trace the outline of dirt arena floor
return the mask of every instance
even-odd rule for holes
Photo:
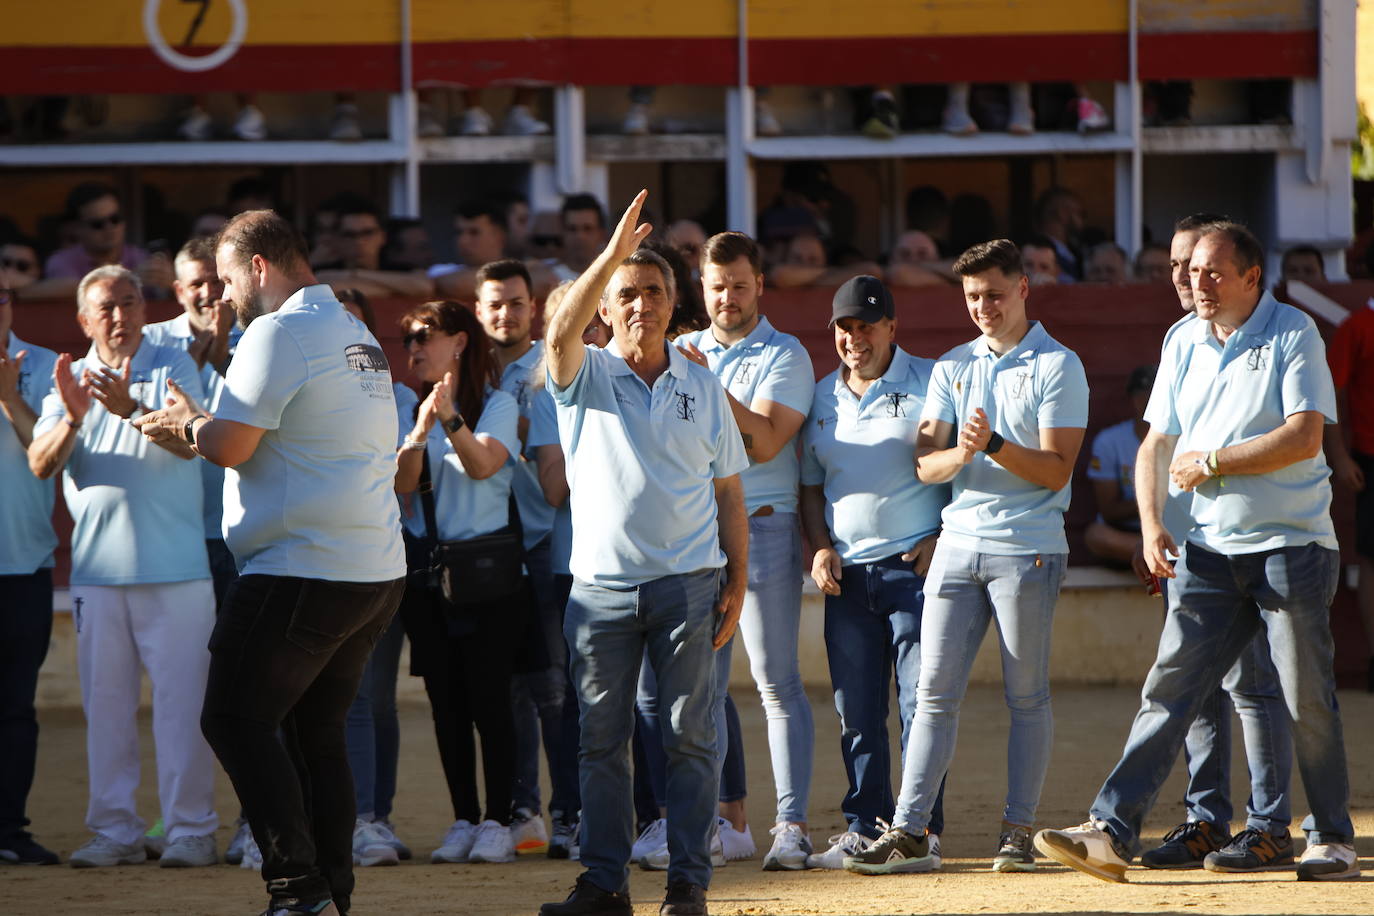
[[[709,898],[713,914],[1156,913],[1374,913],[1374,695],[1343,691],[1341,696],[1353,787],[1352,803],[1365,877],[1357,882],[1297,884],[1291,871],[1242,876],[1132,869],[1129,885],[1111,885],[1047,864],[1032,874],[1000,875],[988,871],[1005,785],[1006,710],[996,688],[973,688],[964,710],[958,751],[948,784],[944,871],[932,874],[869,878],[840,872],[764,873],[757,857],[717,870]],[[416,849],[416,861],[392,868],[360,869],[353,911],[356,916],[379,914],[535,914],[542,902],[564,898],[578,871],[577,864],[528,855],[509,865],[430,866],[427,857],[451,819],[425,705],[410,698],[403,703],[401,783],[394,820],[402,837]],[[265,900],[256,874],[230,866],[170,872],[150,865],[95,870],[0,868],[0,916],[46,916],[52,914],[246,914],[260,912]],[[1118,688],[1066,688],[1055,691],[1057,730],[1054,755],[1040,810],[1041,825],[1078,824],[1107,770],[1115,762],[1137,703],[1136,691]],[[83,719],[79,708],[54,707],[43,710],[39,770],[29,809],[40,839],[66,856],[86,839],[82,824],[86,799]],[[838,805],[845,781],[837,746],[837,722],[828,693],[812,691],[819,740],[812,796],[812,833],[818,843],[841,826]],[[751,824],[761,854],[766,849],[773,810],[771,773],[761,712],[749,692],[735,688],[746,736]],[[1158,838],[1181,818],[1182,769],[1177,766],[1148,825],[1147,836]],[[657,914],[664,875],[634,870],[632,892],[638,916]],[[149,821],[157,817],[151,741],[146,709],[141,721],[145,766],[140,802]],[[218,799],[222,823],[230,824],[237,811],[226,779],[221,775]],[[1240,747],[1236,748],[1235,797],[1246,797]],[[1295,785],[1294,813],[1307,813],[1300,786]],[[221,850],[230,832],[220,827]]]

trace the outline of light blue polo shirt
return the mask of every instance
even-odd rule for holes
[[[531,406],[530,424],[527,436],[527,449],[533,454],[543,445],[560,445],[556,405],[553,398],[545,387],[544,396],[533,399]],[[571,505],[566,499],[554,512],[553,526],[550,536],[550,558],[552,571],[556,574],[571,575],[570,561],[573,537]]]
[[[539,485],[532,449],[527,445],[524,453],[520,452],[518,439],[515,448],[510,449],[515,468],[513,487],[523,532],[523,542],[526,549],[531,548],[549,536],[554,522],[554,510],[547,502]],[[520,418],[530,420],[533,400],[550,397],[543,385],[537,384],[532,375],[539,366],[543,351],[543,341],[536,341],[529,351],[503,369],[499,388],[517,402]]]
[[[803,428],[801,483],[824,488],[826,521],[836,549],[845,564],[871,563],[910,550],[917,541],[940,529],[940,513],[950,499],[950,485],[923,485],[914,474],[914,451],[933,360],[912,356],[896,346],[888,369],[859,397],[844,383],[843,366],[814,384],[814,402]]]
[[[209,540],[223,540],[222,525],[224,469],[208,461],[200,461],[199,465],[202,476],[205,538]],[[174,318],[145,326],[144,338],[156,344],[174,346],[187,350],[195,338],[185,313]],[[212,413],[217,409],[224,378],[209,362],[201,368],[200,375],[206,401],[202,406]],[[229,347],[231,359],[243,331],[236,323],[229,331]]]
[[[949,351],[935,362],[922,418],[951,422],[956,433],[979,406],[986,412],[992,430],[1020,446],[1040,449],[1040,429],[1086,427],[1088,416],[1088,385],[1079,357],[1048,335],[1040,321],[1032,321],[1023,339],[1000,358],[990,350],[983,336]],[[942,539],[961,549],[995,555],[1063,554],[1068,551],[1062,516],[1070,501],[1071,483],[1056,491],[1025,481],[981,451],[953,477],[952,502],[944,509]]]
[[[749,463],[725,393],[716,377],[665,342],[669,364],[650,389],[628,366],[613,341],[605,350],[587,346],[583,363],[571,384],[561,390],[548,378],[547,385],[557,405],[559,437],[565,449],[574,527],[578,533],[569,564],[576,578],[610,588],[631,588],[661,577],[723,567],[727,561],[719,543],[714,481],[743,472]]]
[[[774,329],[765,317],[760,317],[758,324],[744,339],[732,345],[719,342],[709,328],[683,335],[680,339],[697,347],[706,357],[711,370],[735,399],[748,408],[758,399],[769,400],[797,411],[804,416],[809,412],[815,387],[815,376],[809,354],[797,338]],[[797,512],[799,465],[794,436],[770,461],[758,463],[750,459],[750,465],[741,475],[747,512],[751,514],[763,506],[772,506],[776,512]]]
[[[216,416],[266,430],[250,459],[226,472],[223,534],[242,574],[261,574],[359,582],[385,581],[405,576],[406,568],[394,484],[398,422],[389,363],[373,335],[337,301],[328,285],[316,284],[297,291],[275,312],[256,318],[244,333],[226,377]]]
[[[483,480],[474,480],[466,473],[442,425],[437,420],[428,433],[427,448],[440,540],[464,540],[505,528],[510,522],[509,503],[515,466],[509,459],[497,473]],[[519,410],[514,398],[498,390],[488,389],[482,412],[472,431],[477,437],[499,441],[511,455],[517,454],[520,446],[517,429]],[[402,521],[409,533],[424,538],[426,529],[421,497],[417,492],[407,502]]]
[[[185,460],[152,443],[138,430],[94,399],[84,419],[63,475],[63,495],[73,520],[71,585],[109,586],[169,583],[210,577],[203,533],[201,478],[196,459]],[[144,339],[130,362],[130,395],[146,406],[160,409],[166,402],[168,377],[175,380],[187,393],[198,399],[204,397],[195,362],[179,347],[153,344]],[[59,425],[66,412],[60,396],[54,387],[45,398],[35,437]],[[86,366],[97,372],[103,365],[93,344],[85,357],[70,368],[77,379]]]
[[[29,469],[27,454],[4,411],[0,411],[0,516],[0,575],[27,575],[53,565],[53,551],[58,542],[51,523],[55,500],[54,480],[39,480]],[[53,370],[57,357],[53,351],[23,342],[11,330],[6,346],[11,360],[21,351],[27,351],[19,371],[18,388],[21,399],[37,415],[41,416],[44,398],[53,388]]]
[[[1154,429],[1179,437],[1177,451],[1209,451],[1254,439],[1279,427],[1289,415],[1314,410],[1334,424],[1336,416],[1335,394],[1322,340],[1310,316],[1264,292],[1253,314],[1222,345],[1212,332],[1212,322],[1197,320],[1183,326],[1168,338],[1145,417]],[[1229,554],[1253,553],[1313,543],[1332,549],[1338,549],[1330,514],[1330,470],[1321,451],[1316,456],[1266,474],[1242,474],[1207,480],[1192,492],[1191,512],[1195,525],[1187,540],[1213,551]]]

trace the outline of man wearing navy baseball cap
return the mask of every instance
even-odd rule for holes
[[[924,580],[951,487],[922,483],[913,472],[912,456],[934,361],[911,356],[895,344],[896,323],[892,295],[878,278],[865,275],[850,279],[835,293],[831,323],[841,366],[817,383],[803,438],[801,503],[803,526],[815,551],[810,575],[825,595],[825,637],[837,712],[840,717],[848,789],[840,804],[848,825],[827,850],[808,857],[810,867],[839,869],[869,848],[893,815],[887,712],[888,677],[896,675],[903,746],[916,709]],[[901,871],[924,871],[939,867],[941,811],[937,802],[921,855],[902,858]]]

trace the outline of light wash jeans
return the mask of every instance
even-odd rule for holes
[[[345,737],[355,790],[357,813],[361,815],[371,815],[378,819],[390,819],[397,785],[400,734],[396,698],[399,663],[405,637],[403,624],[398,614],[388,626],[374,647],[363,673],[357,694],[347,713]]]
[[[1052,748],[1053,729],[1049,677],[1049,662],[1053,614],[1066,564],[1066,554],[1003,556],[952,548],[945,541],[938,542],[925,584],[925,607],[921,632],[921,670],[915,717],[910,733],[894,824],[917,834],[928,827],[933,805],[954,753],[959,712],[977,651],[990,622],[996,624],[1001,652],[1005,699],[1011,715],[1007,754],[1008,786],[1002,817],[1013,824],[1033,825]]]
[[[607,589],[576,579],[568,602],[564,631],[570,649],[571,675],[579,700],[581,737],[579,776],[582,804],[581,858],[588,881],[607,892],[627,891],[634,824],[629,746],[634,725],[635,683],[646,649],[657,680],[664,750],[667,754],[668,884],[684,881],[708,887],[712,876],[708,839],[715,823],[718,786],[716,726],[712,714],[716,694],[715,661],[712,645],[721,572],[711,569],[656,579],[632,589]]]
[[[566,677],[566,647],[561,627],[563,610],[554,584],[550,553],[550,539],[546,537],[526,551],[525,565],[529,573],[534,602],[532,625],[543,639],[551,665],[541,670],[516,673],[512,680],[512,701],[516,738],[516,767],[512,782],[512,809],[524,808],[536,814],[541,812],[539,773],[541,737],[552,785],[559,785],[559,771],[565,768],[576,772],[575,750],[567,753],[563,739],[563,711]]]
[[[1291,823],[1290,787],[1293,759],[1291,727],[1278,676],[1270,657],[1268,642],[1261,634],[1252,640],[1223,679],[1222,686],[1206,697],[1185,738],[1184,751],[1189,778],[1185,799],[1188,821],[1209,821],[1229,833],[1233,810],[1230,793],[1232,729],[1231,712],[1233,706],[1240,719],[1252,789],[1247,804],[1247,826],[1273,833],[1282,833]]]
[[[1249,554],[1223,555],[1189,544],[1184,545],[1168,593],[1168,611],[1156,659],[1142,689],[1142,700],[1121,758],[1097,796],[1090,814],[1107,822],[1114,837],[1133,853],[1138,850],[1141,825],[1172,766],[1201,703],[1218,687],[1235,661],[1261,632],[1266,637],[1292,723],[1293,746],[1312,814],[1302,824],[1310,842],[1352,842],[1354,833],[1348,811],[1349,782],[1332,666],[1334,651],[1329,624],[1329,606],[1335,592],[1339,571],[1338,553],[1314,544]]]

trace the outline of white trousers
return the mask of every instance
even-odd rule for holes
[[[141,680],[140,663],[148,672],[152,686],[153,722],[160,805],[168,839],[214,833],[219,823],[214,807],[215,759],[199,728],[210,659],[208,641],[215,622],[212,580],[206,579],[173,583],[119,586],[75,586],[71,589],[83,707],[87,721],[87,752],[90,794],[86,825],[121,844],[140,843],[148,824],[136,814],[135,793],[141,777],[137,718]]]

